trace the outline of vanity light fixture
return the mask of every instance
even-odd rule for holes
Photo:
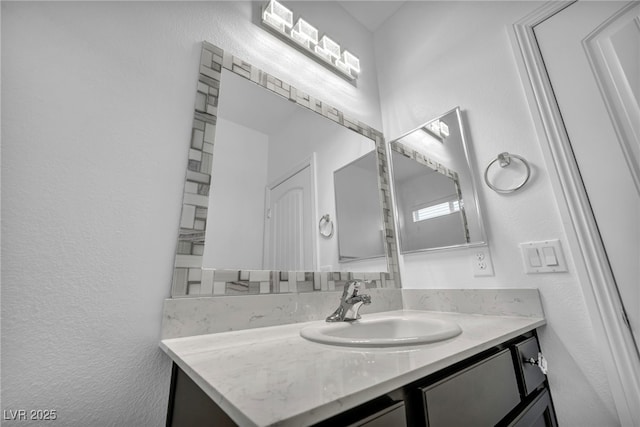
[[[292,29],[290,34],[293,39],[304,46],[309,49],[312,44],[316,45],[318,42],[318,30],[310,24],[303,19],[299,18],[296,24]]]
[[[359,59],[349,51],[342,49],[340,45],[325,34],[320,39],[318,29],[299,16],[294,26],[293,21],[293,12],[275,0],[270,0],[262,10],[262,23],[279,34],[283,39],[288,41],[310,56],[351,80],[355,80],[360,72],[360,66]]]
[[[293,13],[288,9],[276,1],[270,1],[263,11],[262,17],[263,21],[284,33],[293,26]]]
[[[438,120],[434,120],[426,125],[423,129],[428,133],[434,136],[442,141],[450,135],[448,125],[442,121]]]

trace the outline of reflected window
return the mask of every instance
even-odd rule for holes
[[[417,222],[439,217],[455,213],[460,211],[460,204],[459,200],[450,200],[450,201],[426,207],[413,211],[413,222]]]

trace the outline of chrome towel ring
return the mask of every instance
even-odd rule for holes
[[[320,234],[325,238],[329,238],[333,236],[334,232],[334,225],[332,220],[331,219],[329,214],[324,214],[321,218],[318,225]]]
[[[487,186],[496,192],[502,194],[515,192],[520,189],[529,181],[531,174],[531,169],[527,161],[521,156],[506,152],[501,153],[487,165],[484,174],[484,179]],[[502,168],[507,167],[511,164],[511,159],[517,159],[526,167],[526,174],[523,181],[513,188],[502,189],[497,187],[490,182],[488,176],[489,169],[495,162],[499,162],[499,166]]]

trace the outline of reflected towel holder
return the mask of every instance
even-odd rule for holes
[[[484,174],[484,179],[487,186],[496,192],[504,194],[514,192],[520,189],[529,181],[531,174],[531,170],[527,161],[522,157],[518,155],[505,152],[501,153],[487,165]],[[490,182],[488,176],[489,169],[495,162],[499,162],[499,166],[502,168],[509,166],[514,158],[519,160],[526,167],[526,174],[523,181],[518,185],[512,188],[502,189],[497,187]]]
[[[332,220],[331,219],[329,214],[325,214],[320,218],[318,227],[320,233],[323,237],[328,238],[332,237],[334,233],[334,225]],[[327,232],[327,226],[330,226],[329,230]]]

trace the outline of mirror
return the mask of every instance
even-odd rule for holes
[[[338,229],[338,257],[340,262],[346,262],[380,257],[384,257],[384,228],[380,208],[378,185],[378,173],[375,152],[372,151],[334,172],[334,180]]]
[[[348,280],[361,279],[369,281],[368,287],[399,287],[399,282],[394,223],[389,211],[381,208],[390,205],[388,166],[383,138],[380,132],[347,116],[340,111],[204,41],[202,48],[200,70],[171,295],[175,297],[257,294],[325,290],[341,290]],[[351,226],[336,205],[340,198],[333,190],[342,187],[333,177],[363,159],[369,159],[366,189],[368,193],[367,208],[378,221],[370,231],[362,228],[356,233],[375,236],[381,250],[366,262],[353,261],[347,264],[340,257],[338,239],[348,241]]]
[[[378,187],[374,141],[350,130],[307,109],[302,108],[230,71],[223,70],[212,164],[212,174],[203,267],[218,269],[306,271],[342,271],[336,236],[321,232],[321,217],[328,214],[328,226],[336,217],[337,236],[342,243],[354,234],[365,235],[374,234],[379,240],[379,272],[387,269],[381,238],[382,221]],[[345,186],[352,189],[355,184],[362,185],[368,198],[363,199],[378,221],[374,230],[369,230],[360,223],[346,222],[351,219],[336,212],[337,193]],[[363,156],[370,160],[371,174],[360,174],[358,182],[334,182],[334,171],[348,169]]]
[[[401,253],[407,253],[466,246],[474,246],[487,244],[479,208],[478,200],[461,113],[459,107],[448,112],[424,124],[390,143],[392,163],[395,201],[399,232]]]

